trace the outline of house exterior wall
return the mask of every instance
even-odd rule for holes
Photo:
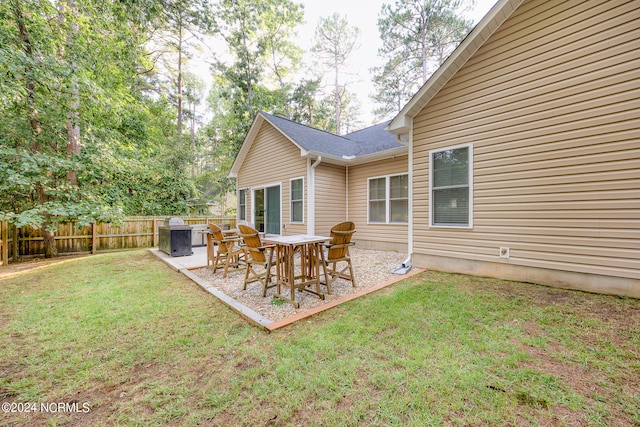
[[[351,177],[347,178],[347,167],[320,161],[315,170],[315,220],[314,233],[318,235],[329,235],[329,230],[335,225],[348,219],[356,221],[357,233],[354,238],[358,247],[386,250],[407,251],[408,224],[367,224],[367,180],[372,177],[405,173],[408,169],[407,156],[396,158],[350,168]],[[281,185],[281,235],[308,234],[309,190],[312,160],[301,157],[300,149],[267,121],[261,124],[237,175],[237,188],[249,188],[253,190],[269,185]],[[291,179],[304,178],[304,223],[291,223]],[[252,221],[253,202],[252,192],[248,190],[246,204],[247,220]],[[347,202],[350,198],[350,209],[355,215],[353,219],[348,217]],[[346,188],[349,179],[349,190]]]
[[[315,175],[315,210],[316,214],[315,221],[315,229],[314,233],[317,235],[328,236],[331,228],[335,225],[346,220],[346,178],[345,167],[341,166],[324,163],[320,163],[316,168]]]
[[[239,171],[237,179],[237,188],[244,188],[248,187],[254,189],[266,185],[281,184],[281,224],[285,224],[285,229],[281,231],[285,234],[293,234],[306,233],[306,225],[290,225],[290,178],[304,177],[306,187],[307,159],[301,158],[299,149],[269,123],[265,121],[261,127]],[[251,220],[252,205],[253,201],[249,191],[247,199],[247,210],[248,220]],[[306,222],[307,191],[305,187],[304,196],[305,213],[304,217]]]
[[[557,286],[640,297],[640,2],[604,1],[579,1],[551,2],[539,0],[524,2],[413,120],[412,138],[414,201],[414,266],[505,278]],[[473,226],[470,230],[429,227],[429,151],[462,144],[473,144]],[[510,247],[510,259],[499,258],[499,247]],[[352,215],[362,222],[362,213]]]
[[[368,182],[369,178],[408,173],[408,155],[390,159],[349,167],[348,172],[348,190],[349,194],[348,219],[355,223],[357,231],[353,238],[357,246],[369,249],[398,251],[399,252],[408,252],[408,224],[382,224],[368,223]]]

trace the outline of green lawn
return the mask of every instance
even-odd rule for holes
[[[169,268],[145,250],[83,257],[16,276],[0,278],[0,400],[4,403],[66,403],[66,410],[50,413],[0,413],[0,425],[178,425],[265,426],[586,425],[640,425],[640,300],[560,290],[525,284],[433,272],[424,273],[271,334],[252,326],[195,284]]]

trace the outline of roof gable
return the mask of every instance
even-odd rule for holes
[[[280,132],[300,150],[302,157],[322,158],[332,163],[343,164],[361,163],[399,155],[398,151],[406,151],[407,147],[397,141],[395,135],[387,131],[388,122],[379,124],[342,136],[336,135],[322,130],[298,123],[282,117],[259,111],[237,155],[229,174],[230,177],[237,177],[238,172],[262,126],[267,122]]]
[[[350,156],[354,154],[354,143],[347,138],[343,137],[315,128],[292,121],[281,117],[262,112],[261,113],[266,119],[292,141],[306,150],[317,152],[337,157]]]

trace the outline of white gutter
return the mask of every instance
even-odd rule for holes
[[[308,185],[308,192],[307,190],[308,197],[307,220],[307,235],[315,235],[315,170],[322,160],[322,156],[318,156],[315,162],[312,165],[309,158]]]
[[[395,139],[399,144],[403,145],[408,146],[410,142],[410,140],[406,140],[402,139],[402,134],[395,134]]]
[[[325,163],[333,164],[343,166],[353,166],[380,160],[383,160],[408,154],[406,148],[408,141],[401,140],[401,144],[405,147],[398,147],[367,155],[357,157],[355,156],[334,156],[315,151],[301,152],[301,157],[310,158],[312,159],[321,156],[324,164]]]

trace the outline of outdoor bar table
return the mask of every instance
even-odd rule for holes
[[[276,245],[276,272],[277,290],[276,297],[290,302],[298,309],[300,304],[295,300],[295,289],[306,291],[324,299],[324,294],[320,290],[320,265],[324,266],[324,254],[321,244],[331,237],[306,235],[292,235],[288,236],[267,236],[262,240]],[[300,251],[299,271],[296,275],[295,252]],[[281,290],[282,285],[290,289],[290,297],[283,296]],[[314,285],[313,289],[308,287]]]

